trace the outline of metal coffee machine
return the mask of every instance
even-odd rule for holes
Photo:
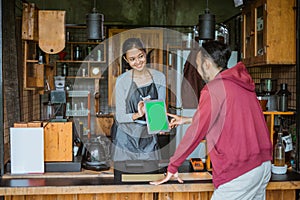
[[[266,106],[268,111],[277,111],[278,109],[278,104],[276,92],[277,90],[277,81],[276,79],[268,78],[263,78],[265,79],[261,79],[260,82],[262,90],[262,95],[263,99],[267,99],[268,101]]]
[[[68,120],[64,118],[65,114],[66,95],[65,88],[65,77],[60,76],[56,76],[55,79],[55,90],[51,90],[50,93],[50,99],[48,105],[49,107],[50,105],[52,109],[48,112],[52,112],[50,115],[52,116],[50,120],[52,121],[59,122],[65,122]]]

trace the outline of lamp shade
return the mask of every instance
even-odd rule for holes
[[[199,39],[203,40],[207,40],[214,39],[215,37],[215,15],[212,14],[211,15],[207,9],[205,12],[205,14],[201,15],[199,15]]]
[[[87,38],[91,40],[101,40],[105,39],[102,37],[104,36],[103,29],[104,15],[94,11],[95,12],[90,13],[86,15],[87,33]]]

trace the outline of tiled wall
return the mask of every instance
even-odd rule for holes
[[[37,91],[29,90],[25,90],[23,91],[23,95],[21,98],[22,103],[21,106],[21,120],[19,121],[26,122],[31,121],[40,120],[40,96],[38,92]],[[4,121],[5,125],[5,133],[8,133],[10,128],[7,123],[7,119],[5,117]],[[5,134],[5,141],[9,140],[8,139],[8,134]],[[7,110],[5,106],[4,111],[4,113],[6,113]],[[4,115],[4,116],[8,116],[5,114]]]
[[[284,65],[280,65],[278,66],[265,66],[253,67],[249,67],[248,70],[256,84],[259,84],[261,79],[264,78],[268,78],[277,79],[277,88],[276,92],[280,90],[280,84],[283,83],[287,83],[288,87],[288,89],[291,93],[288,104],[289,105],[289,109],[294,110],[296,109],[296,66]]]
[[[23,90],[22,93],[21,97],[20,97],[22,102],[21,105],[21,120],[19,121],[25,122],[39,120],[40,118],[40,96],[38,92],[33,90]],[[9,159],[9,132],[10,126],[8,125],[7,114],[7,109],[4,105],[4,137],[5,151],[4,159],[7,160]],[[6,99],[5,98],[5,94],[4,96],[4,102],[8,100]]]

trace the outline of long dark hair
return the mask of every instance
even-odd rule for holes
[[[129,69],[131,69],[130,65],[128,64],[124,58],[126,56],[126,52],[131,49],[136,48],[146,53],[146,51],[143,42],[138,38],[127,38],[129,39],[125,40],[122,46],[122,73]]]

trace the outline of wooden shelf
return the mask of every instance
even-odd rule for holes
[[[58,60],[55,62],[60,63],[100,63],[98,64],[107,63],[104,61],[100,61],[86,60]]]
[[[263,112],[265,116],[266,120],[269,130],[272,143],[273,143],[273,136],[275,132],[274,128],[275,122],[275,115],[294,115],[295,113],[291,111],[287,112],[273,111],[266,111],[264,112]]]
[[[99,41],[100,42],[92,41],[72,41],[74,42],[68,41],[70,42],[66,42],[66,44],[77,44],[75,45],[80,44],[90,44],[97,45],[103,43]]]
[[[79,76],[68,76],[65,78],[70,79],[77,79],[75,78],[82,79],[100,79],[100,80],[105,78],[94,77],[90,77],[86,76],[87,77]]]
[[[296,114],[294,112],[290,111],[286,112],[276,111],[264,111],[264,113],[263,111],[264,115],[291,115]]]
[[[38,60],[26,60],[27,63],[38,63]]]

